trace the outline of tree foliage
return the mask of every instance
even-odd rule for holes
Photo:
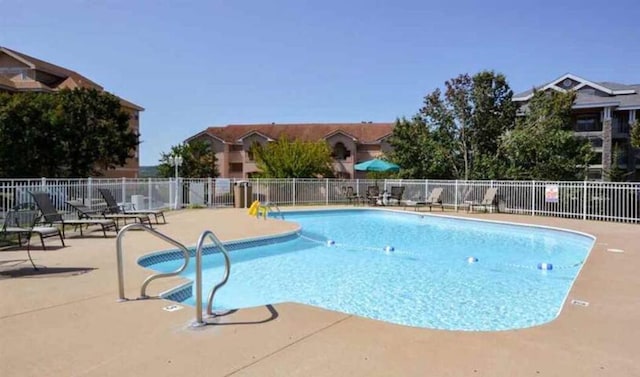
[[[603,169],[603,176],[607,181],[614,182],[622,182],[627,181],[628,177],[632,175],[634,171],[629,171],[625,169],[621,168],[619,164],[622,156],[623,156],[623,152],[620,145],[616,144],[613,149],[611,157],[611,166],[607,169]]]
[[[455,178],[454,171],[455,167],[450,156],[450,152],[440,143],[434,138],[434,133],[427,127],[422,118],[415,116],[413,120],[401,119],[396,120],[393,133],[389,139],[390,144],[395,148],[390,154],[389,158],[400,166],[401,168],[398,174],[399,178],[403,178],[416,179],[428,177],[443,178]]]
[[[630,132],[631,140],[631,145],[636,148],[640,148],[640,120],[636,120],[634,124],[633,124]]]
[[[259,176],[266,178],[299,178],[328,177],[333,175],[331,151],[329,147],[325,141],[311,142],[306,142],[298,140],[290,141],[283,137],[277,141],[268,143],[264,146],[257,144],[252,147],[252,151],[255,157],[256,165],[260,171]]]
[[[129,115],[122,109],[118,98],[110,94],[92,89],[61,90],[57,93],[38,93],[28,92],[12,94],[0,94],[0,142],[3,146],[0,150],[0,176],[9,177],[82,177],[100,174],[100,169],[114,168],[125,164],[127,158],[133,157],[133,151],[137,147],[139,135],[129,129]]]
[[[158,176],[163,177],[173,177],[175,174],[175,167],[170,164],[170,157],[175,156],[181,156],[183,160],[182,164],[179,168],[179,174],[181,177],[192,178],[215,177],[219,177],[219,172],[216,165],[216,160],[215,151],[211,148],[210,144],[202,140],[197,139],[188,143],[172,146],[170,152],[161,154],[160,164],[157,166]]]
[[[570,127],[571,107],[575,98],[575,93],[571,92],[566,93],[552,92],[535,92],[528,105],[527,114],[517,122],[515,129],[506,133],[501,140],[501,150],[504,155],[507,166],[507,177],[515,179],[553,180],[564,180],[585,179],[586,169],[593,154],[590,144],[586,139],[576,137]]]
[[[423,106],[411,121],[399,121],[390,142],[394,149],[393,159],[403,167],[408,178],[445,178],[466,179],[499,178],[504,169],[499,159],[499,136],[512,127],[515,117],[515,106],[511,100],[513,94],[504,76],[490,71],[483,71],[471,77],[467,74],[461,75],[445,82],[445,92],[436,89],[425,97]]]

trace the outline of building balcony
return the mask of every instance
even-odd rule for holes
[[[619,121],[618,122],[614,121],[612,125],[612,137],[616,138],[620,138],[627,139],[630,137],[629,132],[630,132],[630,128],[629,124],[625,122]]]

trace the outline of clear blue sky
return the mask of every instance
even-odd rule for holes
[[[48,1],[0,0],[0,44],[76,71],[103,85],[107,90],[147,108],[141,116],[141,165],[155,165],[162,151],[209,126],[233,123],[393,121],[396,117],[415,115],[425,95],[457,74],[489,69],[504,73],[516,93],[570,72],[595,81],[640,82],[640,29],[640,1],[624,0],[607,4],[601,1],[521,1],[327,0],[176,1],[164,0],[70,0]]]

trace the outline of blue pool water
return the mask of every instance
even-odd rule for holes
[[[232,268],[229,282],[217,293],[214,309],[241,308],[283,302],[296,302],[404,325],[451,330],[488,331],[524,328],[551,321],[557,316],[574,281],[593,244],[591,237],[574,233],[541,228],[373,210],[336,210],[286,213],[286,220],[298,222],[302,228],[300,236],[285,242],[231,251]],[[223,259],[219,253],[204,256],[204,295],[223,276]],[[181,261],[168,261],[151,266],[154,270],[167,271],[176,268]],[[193,262],[182,275],[193,280],[195,276]],[[546,272],[537,268],[539,263],[552,263],[553,269]],[[478,258],[476,263],[468,263],[469,257]],[[185,303],[194,304],[193,298]],[[395,250],[389,253],[387,246]]]

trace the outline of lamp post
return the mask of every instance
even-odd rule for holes
[[[168,158],[168,160],[169,164],[175,168],[175,196],[174,209],[178,209],[178,191],[179,187],[178,183],[179,171],[179,167],[182,165],[183,161],[183,157],[178,155],[173,155]]]

